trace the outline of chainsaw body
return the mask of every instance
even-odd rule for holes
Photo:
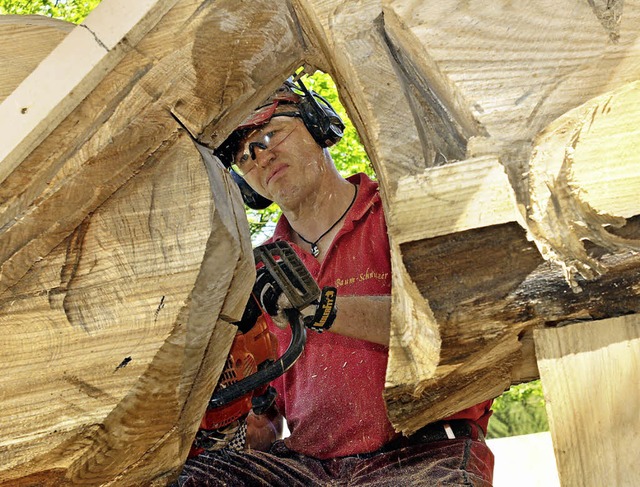
[[[206,451],[213,451],[236,446],[240,449],[244,446],[244,419],[252,409],[260,415],[274,403],[276,393],[269,383],[291,367],[303,351],[306,340],[306,331],[301,316],[300,311],[318,299],[321,291],[300,259],[286,242],[276,242],[255,248],[254,256],[259,273],[267,272],[270,282],[277,294],[284,293],[294,308],[284,310],[292,331],[292,340],[282,357],[277,356],[278,343],[275,335],[268,330],[268,313],[262,308],[260,299],[253,291],[246,306],[257,306],[262,312],[250,329],[237,332],[217,386],[210,400],[189,454],[190,458]]]

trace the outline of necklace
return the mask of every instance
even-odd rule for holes
[[[311,245],[311,254],[315,257],[319,256],[320,251],[317,245],[321,239],[331,231],[342,220],[352,207],[355,201],[358,191],[357,185],[353,187],[355,189],[353,198],[351,202],[345,211],[335,223],[319,237],[314,241],[312,242],[306,239],[301,235],[297,231],[296,234],[305,242]]]

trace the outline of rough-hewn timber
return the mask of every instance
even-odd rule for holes
[[[609,485],[632,486],[638,484],[637,452],[640,447],[640,417],[637,413],[640,406],[640,396],[637,385],[640,381],[640,322],[637,314],[551,329],[536,330],[536,349],[544,390],[561,485],[568,487]]]
[[[537,376],[531,329],[638,313],[638,188],[638,84],[640,77],[640,2],[543,1],[514,7],[513,2],[442,2],[305,0],[237,2],[143,1],[125,25],[119,20],[121,0],[105,0],[74,36],[97,44],[82,46],[88,57],[80,61],[74,41],[60,44],[53,50],[29,41],[34,51],[22,55],[34,65],[2,88],[2,151],[0,170],[0,319],[9,331],[0,348],[15,359],[2,384],[1,481],[8,485],[84,481],[127,484],[167,480],[179,467],[231,341],[231,330],[224,322],[238,316],[251,281],[248,240],[237,193],[217,162],[192,139],[213,147],[299,64],[318,66],[332,74],[378,173],[389,226],[394,276],[391,343],[386,396],[393,423],[406,433],[469,404],[497,395],[511,383]],[[4,18],[0,30],[16,22],[12,40],[19,46],[38,29]],[[76,70],[55,75],[72,58]],[[56,96],[39,89],[54,80]],[[146,421],[160,410],[164,413],[153,425]]]

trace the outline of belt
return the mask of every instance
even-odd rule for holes
[[[378,450],[373,452],[355,455],[360,458],[369,458],[383,453],[387,453],[398,449],[421,444],[464,438],[475,440],[484,439],[484,435],[482,429],[474,422],[467,420],[451,420],[432,423],[425,426],[410,436],[406,437],[402,436],[388,443]]]

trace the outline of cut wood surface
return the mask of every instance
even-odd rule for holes
[[[2,341],[3,355],[13,357],[3,378],[0,452],[2,485],[106,484],[139,485],[157,479],[162,484],[180,469],[231,343],[235,329],[224,322],[239,319],[254,276],[247,225],[237,189],[217,161],[205,150],[204,155],[166,107],[176,100],[163,98],[172,83],[162,62],[163,53],[173,55],[175,43],[185,47],[174,31],[186,32],[182,24],[199,6],[191,3],[164,19],[160,32],[137,45],[79,106],[2,183],[2,283],[0,299],[2,327],[9,332]],[[225,18],[223,12],[209,16],[210,22]],[[178,94],[187,100],[191,92],[185,89]],[[197,31],[202,25],[192,20],[191,27]],[[218,113],[209,105],[209,119]]]
[[[74,28],[74,24],[42,16],[33,15],[17,17],[13,16],[0,16],[0,36],[3,41],[0,45],[0,103],[17,88],[17,87],[37,66],[44,56],[48,55],[65,36]]]
[[[640,449],[640,394],[637,387],[640,382],[640,322],[638,314],[588,323],[574,324],[559,328],[534,331],[536,349],[560,480],[563,486],[635,486],[640,484],[640,471],[637,465],[637,453]]]
[[[544,257],[562,267],[568,281],[577,288],[574,276],[592,277],[605,270],[598,262],[588,256],[582,241],[586,239],[610,251],[628,248],[640,250],[640,240],[621,239],[607,231],[607,227],[622,227],[626,222],[625,218],[640,214],[640,199],[637,192],[640,187],[640,168],[638,152],[640,145],[640,82],[633,82],[598,97],[563,115],[535,138],[530,165],[530,191],[531,207],[529,228],[535,235],[536,244]]]
[[[130,2],[104,0],[85,22],[66,36],[60,23],[6,17],[0,23],[0,33],[7,33],[2,62],[10,65],[12,51],[29,68],[0,75],[0,282],[0,320],[9,332],[0,343],[15,378],[2,378],[0,441],[0,480],[9,485],[67,482],[120,483],[165,482],[179,469],[231,341],[232,329],[224,323],[239,317],[253,277],[246,223],[235,188],[210,150],[299,66],[319,67],[332,75],[376,170],[388,224],[393,272],[392,324],[385,396],[393,426],[405,433],[504,391],[510,384],[538,376],[531,336],[533,328],[640,313],[640,258],[636,252],[639,237],[638,84],[640,77],[640,3],[570,0],[527,3],[445,2],[304,0],[254,2],[178,0],[140,2],[125,15]]]

